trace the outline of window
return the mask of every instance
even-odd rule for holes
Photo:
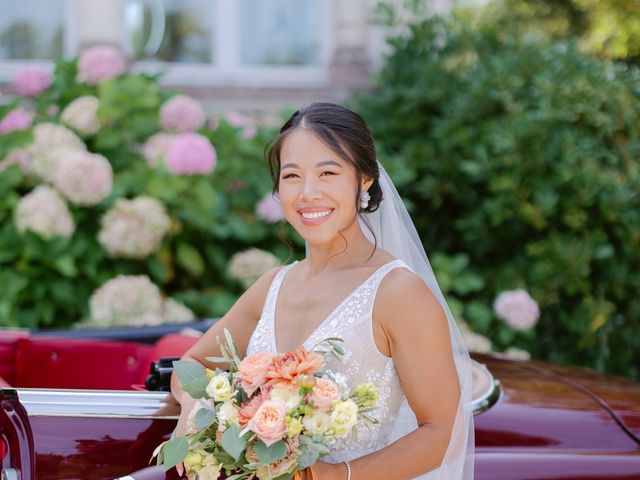
[[[241,0],[239,16],[240,27],[241,63],[247,65],[319,65],[321,61],[322,16],[317,8],[323,2],[294,0]]]
[[[330,0],[125,0],[125,26],[129,53],[139,61],[138,67],[149,72],[157,71],[159,67],[165,71],[164,80],[171,84],[203,84],[207,85],[269,83],[280,85],[319,83],[324,80],[329,48]]]
[[[139,60],[153,60],[167,62],[210,63],[214,59],[212,42],[213,34],[213,27],[212,2],[207,0],[128,0],[126,4],[125,21],[129,39],[132,58]]]
[[[134,69],[155,73],[162,71],[164,84],[184,86],[194,85],[211,86],[318,86],[326,80],[331,46],[331,0],[101,0],[100,8],[92,8],[93,3],[77,0],[0,0],[0,81],[9,81],[23,62],[49,61],[74,56],[80,47],[103,43],[120,44],[123,50],[136,61]]]
[[[62,57],[65,53],[65,0],[0,0],[0,60],[49,60]]]

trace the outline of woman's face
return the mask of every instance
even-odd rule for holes
[[[303,238],[311,244],[320,244],[335,241],[338,234],[352,223],[356,213],[357,179],[355,167],[343,159],[320,140],[314,133],[301,128],[297,128],[288,134],[282,145],[280,153],[279,196],[284,216]],[[362,191],[366,190],[373,181],[362,180]]]

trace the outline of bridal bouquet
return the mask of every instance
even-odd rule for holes
[[[378,398],[376,386],[370,383],[360,385],[353,391],[349,390],[344,376],[325,368],[325,355],[341,357],[344,353],[339,344],[342,340],[338,338],[324,339],[312,352],[302,348],[283,354],[256,353],[240,359],[229,332],[225,330],[225,342],[222,346],[222,357],[206,357],[209,361],[229,364],[229,371],[205,369],[202,365],[187,361],[174,361],[175,371],[184,390],[198,401],[189,415],[186,434],[163,443],[154,452],[158,462],[167,470],[174,466],[191,480],[215,480],[222,477],[231,480],[289,480],[299,471],[313,464],[321,457],[328,454],[334,441],[351,433],[358,422],[377,423],[369,414],[374,408]]]

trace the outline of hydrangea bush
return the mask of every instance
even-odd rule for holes
[[[128,73],[128,60],[112,47],[95,47],[84,52],[79,59],[57,61],[54,71],[30,66],[18,72],[13,84],[21,96],[0,106],[0,285],[0,326],[42,327],[65,327],[82,322],[96,326],[157,324],[220,316],[225,313],[246,286],[267,269],[303,252],[299,239],[283,221],[277,202],[271,196],[271,183],[263,157],[263,148],[276,132],[256,125],[248,116],[235,112],[209,119],[197,100],[161,89],[155,76]],[[281,238],[291,238],[293,251]]]

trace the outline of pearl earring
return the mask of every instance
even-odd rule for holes
[[[367,208],[369,204],[370,196],[369,192],[367,191],[363,191],[362,193],[361,191],[360,202],[360,206],[363,210]]]

